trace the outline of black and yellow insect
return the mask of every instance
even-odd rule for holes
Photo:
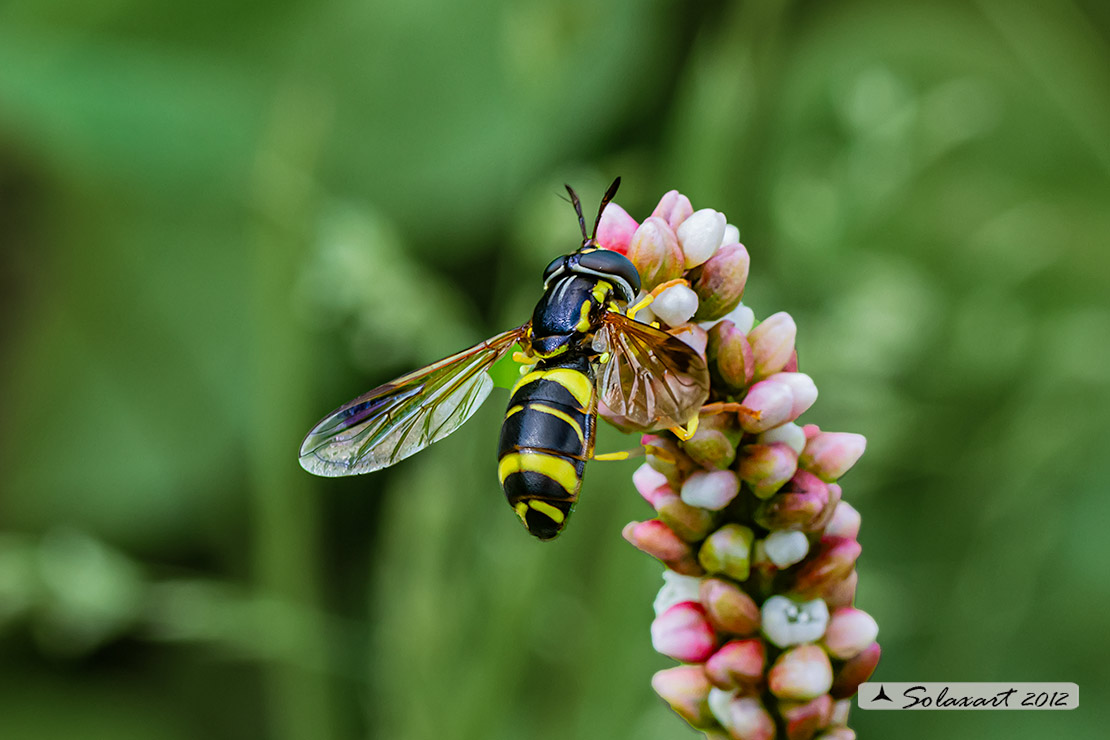
[[[709,378],[704,360],[684,342],[658,328],[636,321],[622,313],[641,290],[637,268],[622,254],[599,248],[594,236],[588,236],[578,197],[568,186],[584,238],[579,250],[551,261],[544,273],[544,291],[529,322],[495,336],[471,348],[371,390],[329,414],[308,433],[301,446],[300,462],[308,472],[325,476],[353,475],[388,467],[450,434],[470,417],[494,387],[488,369],[519,342],[527,365],[512,391],[501,433],[497,474],[509,502],[530,533],[543,540],[555,537],[563,528],[580,491],[585,463],[593,458],[599,399],[631,429],[649,430],[681,426],[695,416],[708,396]],[[620,183],[618,177],[603,197],[593,230]]]

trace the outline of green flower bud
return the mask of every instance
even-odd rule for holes
[[[684,541],[692,543],[702,541],[711,530],[716,520],[714,513],[709,510],[690,505],[682,501],[679,495],[673,493],[659,500],[656,510],[659,518]]]
[[[715,723],[708,706],[707,699],[712,686],[701,667],[696,665],[678,666],[657,672],[652,679],[652,687],[661,698],[680,716],[695,728],[706,728]]]
[[[664,282],[681,277],[684,269],[684,256],[674,232],[665,220],[655,217],[650,217],[641,224],[634,234],[629,245],[627,256],[634,264],[639,272],[643,290],[647,291]]]
[[[784,652],[775,662],[768,674],[768,684],[771,692],[778,698],[800,701],[809,701],[829,691],[833,684],[833,673],[831,664],[827,655],[821,648],[811,644],[804,644],[792,648]]]
[[[786,735],[786,740],[811,740],[817,731],[827,726],[830,721],[834,702],[828,694],[823,694],[807,702],[797,702],[786,700],[778,702],[779,711],[785,721]]]
[[[754,356],[746,335],[735,326],[731,320],[723,319],[708,330],[707,355],[709,368],[715,384],[723,386],[732,391],[739,391],[751,383],[754,376]]]
[[[738,581],[743,581],[748,578],[750,567],[751,547],[755,536],[750,528],[736,524],[727,524],[710,535],[703,544],[698,553],[698,561],[707,572],[724,574]]]
[[[701,321],[710,321],[723,317],[739,305],[749,272],[750,260],[747,250],[740,244],[729,244],[720,248],[702,267],[701,274],[694,283],[693,288],[699,299],[699,303],[695,319]]]
[[[786,443],[779,442],[770,444],[745,445],[738,468],[738,472],[742,480],[749,485],[756,496],[762,499],[768,498],[776,492],[794,476],[797,471],[797,455]]]
[[[704,578],[700,586],[699,599],[705,608],[711,624],[719,631],[726,634],[747,635],[753,633],[760,628],[761,618],[760,608],[750,596],[732,582],[716,578]]]

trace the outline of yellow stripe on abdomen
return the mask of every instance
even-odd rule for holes
[[[510,396],[515,395],[518,390],[524,386],[537,380],[547,380],[559,384],[571,394],[584,410],[589,408],[594,392],[593,382],[583,373],[573,369],[560,367],[551,369],[533,371],[526,374],[519,379],[512,390]]]
[[[585,448],[586,442],[581,425],[568,414],[564,412],[547,405],[539,403],[528,403],[528,409],[538,411],[553,416],[563,421],[573,429],[581,443]]]
[[[498,465],[499,480],[503,486],[508,476],[514,473],[534,472],[544,475],[558,483],[570,496],[575,494],[579,484],[579,478],[576,467],[571,462],[564,458],[540,452],[523,451],[510,453],[501,458]]]

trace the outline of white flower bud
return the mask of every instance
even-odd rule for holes
[[[715,511],[721,510],[737,496],[740,486],[740,481],[736,473],[730,470],[719,470],[707,472],[696,472],[689,476],[682,486],[680,494],[682,501],[688,505]]]
[[[711,688],[709,692],[707,701],[710,712],[717,720],[723,726],[731,724],[731,719],[729,705],[737,695],[736,691],[727,691],[717,688]]]
[[[721,242],[721,246],[729,244],[739,243],[740,239],[739,228],[732,224],[726,224],[723,236]]]
[[[808,552],[809,544],[807,537],[803,532],[797,531],[777,530],[769,534],[763,542],[764,550],[769,560],[779,568],[786,568],[803,560]]]
[[[653,602],[653,606],[656,616],[660,615],[672,606],[679,603],[690,601],[698,601],[701,578],[692,576],[684,576],[668,569],[663,571],[663,577],[664,583]]]
[[[668,325],[674,327],[687,323],[697,310],[698,304],[697,294],[689,287],[685,285],[675,285],[668,288],[658,295],[650,305],[651,309],[655,316]]]
[[[792,422],[788,422],[760,434],[757,439],[758,444],[771,444],[777,442],[785,443],[798,454],[801,454],[805,447],[807,441],[803,428]]]
[[[713,209],[702,209],[695,212],[678,226],[676,234],[685,258],[685,268],[690,269],[707,261],[721,245],[726,225],[726,218],[723,214]]]
[[[798,602],[782,595],[774,595],[765,601],[761,610],[763,634],[774,644],[782,648],[818,640],[824,634],[829,620],[828,608],[825,602],[819,598],[806,602]]]

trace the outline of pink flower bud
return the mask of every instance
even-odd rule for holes
[[[788,485],[758,506],[753,515],[754,520],[761,526],[771,530],[793,529],[808,530],[812,528],[812,524],[824,510],[829,500],[828,485],[815,476],[805,471],[799,470],[794,474]]]
[[[691,547],[661,521],[655,519],[642,522],[631,522],[623,529],[622,534],[626,540],[642,551],[653,557],[665,562],[680,560],[691,553]]]
[[[674,495],[668,483],[667,477],[657,471],[645,462],[635,472],[632,477],[634,485],[643,498],[654,508],[658,509],[657,503],[663,500],[669,495]]]
[[[834,609],[853,605],[858,579],[858,572],[854,570],[846,576],[846,577],[827,586],[822,593],[823,598],[829,606]]]
[[[723,214],[712,209],[702,209],[695,212],[674,230],[683,252],[685,269],[691,269],[706,262],[716,251],[721,244],[726,224],[726,218]]]
[[[714,532],[705,540],[698,552],[698,561],[707,572],[724,574],[738,581],[745,581],[749,575],[751,548],[754,536],[750,528],[737,524],[731,523],[725,525]]]
[[[775,662],[768,674],[768,684],[771,692],[778,698],[801,701],[809,701],[829,691],[833,684],[833,672],[828,656],[821,648],[811,644],[806,644],[794,647],[784,652]]]
[[[861,515],[847,501],[841,501],[836,505],[833,516],[825,529],[824,535],[838,537],[857,538],[861,524]]]
[[[662,219],[651,217],[646,220],[637,228],[629,244],[627,256],[640,273],[643,290],[647,291],[664,282],[680,277],[683,271],[684,257],[674,232]]]
[[[851,728],[844,726],[839,726],[828,729],[814,740],[857,740],[857,734]]]
[[[746,432],[759,433],[780,425],[796,417],[791,416],[794,405],[794,393],[789,384],[778,381],[773,377],[753,384],[742,402],[746,407],[757,413],[757,415],[741,417],[741,425]]]
[[[765,652],[763,642],[757,638],[729,641],[709,658],[705,665],[705,673],[716,687],[723,689],[753,689],[761,683],[765,660]]]
[[[804,373],[792,372],[781,372],[770,376],[767,380],[783,383],[789,386],[793,395],[793,403],[789,417],[791,421],[797,418],[812,406],[818,396],[818,391],[812,379]]]
[[[864,611],[850,607],[836,609],[832,614],[823,642],[832,657],[843,660],[853,658],[874,642],[878,633],[878,626],[874,619]]]
[[[633,234],[638,227],[638,223],[620,206],[614,202],[610,202],[603,212],[597,229],[596,240],[602,248],[626,254]]]
[[[714,578],[707,578],[702,580],[699,600],[706,609],[708,619],[717,630],[727,634],[746,635],[755,632],[760,626],[760,610],[752,598],[736,585],[728,581]]]
[[[743,448],[743,456],[739,462],[738,471],[740,478],[749,485],[756,496],[762,499],[770,497],[795,475],[797,466],[797,455],[789,446],[783,443],[748,445]]]
[[[704,662],[716,649],[716,635],[706,618],[704,608],[696,602],[682,602],[671,607],[653,621],[651,625],[651,635],[653,647],[659,653],[683,662]]]
[[[748,339],[752,346],[755,357],[755,370],[757,378],[765,378],[782,371],[794,350],[797,328],[793,319],[787,312],[778,312],[768,317],[748,333]]]
[[[723,319],[709,330],[706,352],[710,371],[730,389],[740,389],[750,384],[754,376],[754,356],[750,345],[744,333],[734,326],[730,320]]]
[[[835,512],[835,507],[840,503],[842,496],[842,489],[838,484],[834,483],[827,484],[828,494],[828,501],[821,512],[810,524],[807,529],[810,531],[819,531],[824,529],[831,520]]]
[[[699,276],[693,286],[700,300],[696,318],[701,321],[713,320],[725,316],[740,304],[749,271],[750,259],[747,251],[742,244],[734,243],[720,247],[715,254],[706,261]]]
[[[707,700],[711,685],[700,666],[676,666],[656,673],[653,677],[651,683],[654,690],[681,717],[696,728],[706,728],[715,721],[709,711]]]
[[[866,438],[862,435],[852,433],[832,432],[820,432],[808,441],[800,459],[803,466],[827,481],[833,481],[840,477],[851,468],[864,452],[866,447]]]
[[[779,707],[780,713],[784,719],[786,732],[786,740],[812,740],[817,731],[829,724],[833,707],[833,699],[827,694],[823,694],[807,702],[779,701]]]
[[[676,190],[670,190],[662,198],[650,216],[660,218],[667,222],[672,229],[676,229],[688,218],[693,214],[693,208],[688,198]]]
[[[690,321],[698,309],[699,297],[691,288],[683,284],[675,284],[659,293],[651,304],[651,309],[656,317],[670,327],[678,327]]]
[[[861,550],[860,544],[855,539],[824,536],[820,542],[820,549],[815,557],[803,564],[797,574],[794,589],[797,593],[804,595],[817,594],[834,583],[847,577],[852,571]]]
[[[731,502],[739,492],[740,482],[736,474],[730,470],[718,470],[709,472],[698,472],[693,474],[684,482],[681,492],[682,501],[690,505],[714,511],[720,511]]]
[[[843,699],[853,696],[858,690],[859,686],[869,678],[877,666],[881,653],[880,645],[876,641],[855,656],[840,666],[830,692],[834,699]]]
[[[718,721],[726,729],[733,740],[773,740],[775,736],[775,726],[772,718],[758,698],[750,696],[739,696],[719,694],[717,689],[710,693],[710,707]],[[713,702],[713,697],[716,692],[724,701]]]

